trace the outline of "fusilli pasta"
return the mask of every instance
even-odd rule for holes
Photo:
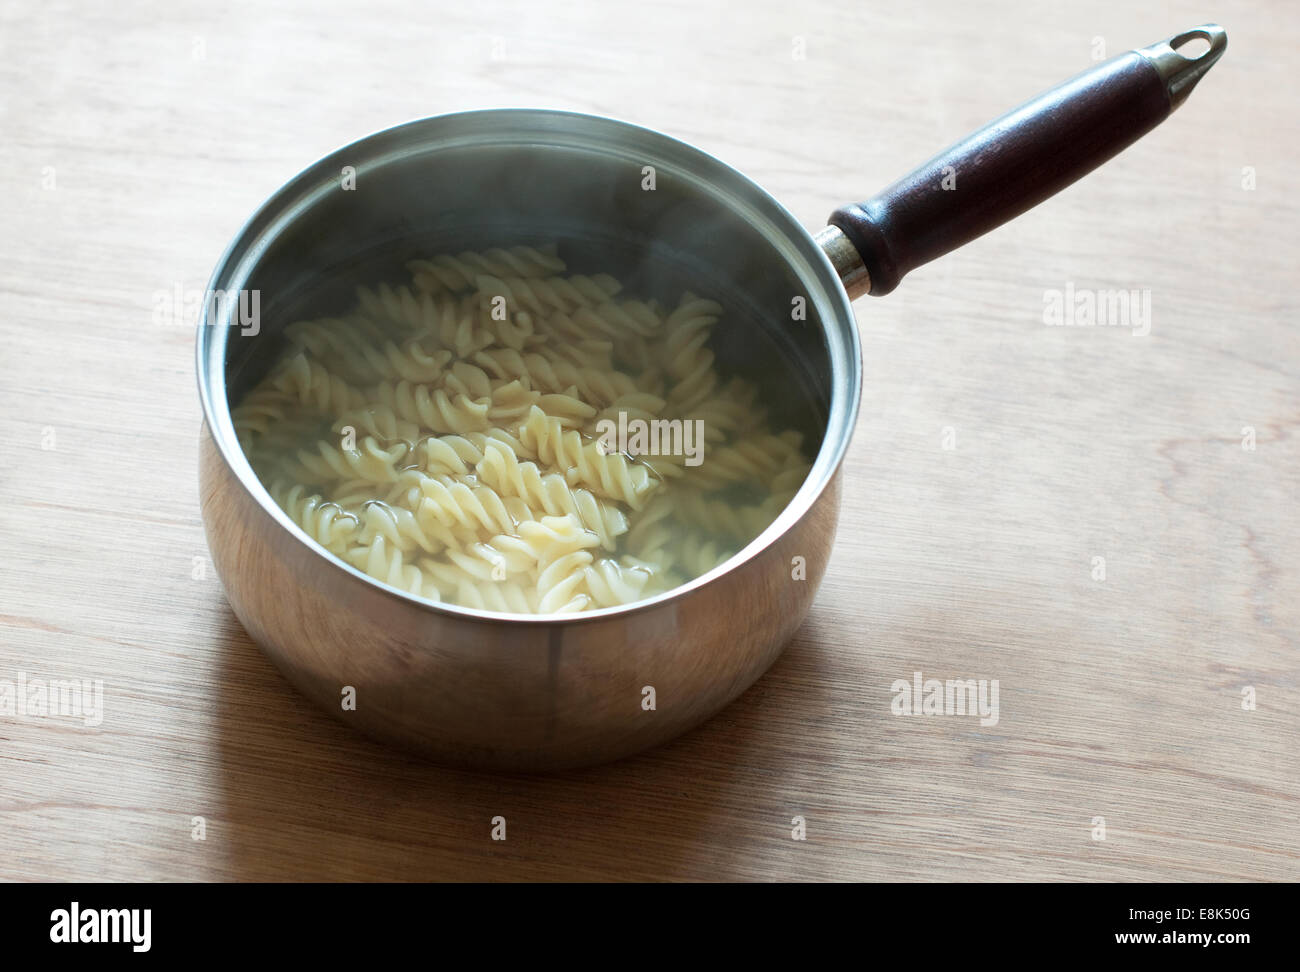
[[[625,295],[620,281],[606,274],[572,274],[555,247],[512,246],[411,260],[409,283],[358,288],[356,308],[339,316],[295,322],[284,329],[287,353],[231,413],[240,443],[274,499],[314,543],[382,582],[415,595],[481,610],[517,613],[563,613],[624,605],[672,588],[723,563],[765,528],[798,490],[809,469],[797,432],[771,432],[755,385],[739,377],[719,377],[709,339],[724,310],[717,302],[688,293],[673,307]],[[634,447],[613,432],[639,423],[641,429],[672,431],[672,450]]]

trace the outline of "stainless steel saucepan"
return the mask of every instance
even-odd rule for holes
[[[240,326],[235,301],[210,302],[198,329],[197,366],[205,423],[201,449],[201,508],[215,566],[243,626],[303,695],[371,736],[454,763],[539,770],[590,764],[621,757],[673,738],[719,711],[768,669],[806,615],[825,568],[837,524],[841,462],[854,426],[863,372],[851,299],[890,292],[907,271],[975,238],[1060,190],[1152,129],[1179,105],[1227,46],[1223,29],[1210,24],[1101,64],[1005,115],[864,203],[840,208],[815,238],[758,185],[706,153],[658,133],[601,117],[542,110],[480,111],[429,118],[366,137],[307,168],[262,206],[220,258],[209,290],[260,293],[259,327]],[[802,432],[816,459],[802,488],[771,526],[727,563],[675,590],[629,606],[557,618],[496,614],[426,602],[374,580],[317,547],[275,504],[240,453],[229,406],[264,375],[281,349],[283,325],[301,317],[331,314],[350,301],[353,287],[416,255],[558,239],[570,267],[622,274],[632,292],[679,294],[686,287],[715,298],[728,310],[713,337],[718,368],[759,382],[769,412]],[[1195,37],[1210,45],[1197,57],[1177,52]],[[806,298],[807,320],[791,320],[795,297]]]

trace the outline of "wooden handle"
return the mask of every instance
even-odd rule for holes
[[[871,295],[882,295],[892,291],[906,273],[966,243],[1028,210],[1102,164],[1162,122],[1226,48],[1226,34],[1216,25],[1205,25],[1138,51],[1130,51],[1089,70],[1017,108],[944,151],[869,200],[837,209],[829,219],[855,247],[869,275]],[[1197,58],[1180,55],[1175,48],[1194,38],[1206,40],[1211,46]]]

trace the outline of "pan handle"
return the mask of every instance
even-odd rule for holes
[[[1225,30],[1216,24],[1205,24],[1139,50],[1128,51],[1045,92],[947,149],[869,200],[837,209],[818,238],[853,299],[866,292],[877,296],[891,292],[906,273],[978,237],[1031,208],[1082,177],[1153,129],[1184,101],[1196,83],[1223,54],[1227,41]],[[1209,43],[1208,49],[1191,58],[1176,49],[1197,37]]]

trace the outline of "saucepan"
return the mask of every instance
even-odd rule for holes
[[[840,208],[814,237],[758,185],[714,157],[663,134],[607,118],[547,110],[487,110],[431,117],[365,137],[308,167],[261,206],[220,259],[209,292],[259,294],[255,323],[233,301],[207,302],[198,330],[197,370],[205,422],[201,445],[201,505],[212,558],[235,615],[300,693],[361,732],[447,763],[526,770],[553,770],[616,759],[669,740],[717,713],[768,669],[806,616],[827,565],[840,504],[840,468],[857,416],[863,374],[852,299],[889,293],[906,273],[1020,214],[1107,160],[1165,119],[1225,50],[1226,34],[1207,24],[1100,64],[1010,112],[932,159],[866,202]],[[329,312],[377,267],[416,255],[558,239],[569,265],[611,267],[651,288],[663,284],[716,295],[729,311],[712,338],[717,366],[759,383],[768,410],[802,433],[813,463],[805,481],[770,526],[730,559],[680,587],[633,604],[556,617],[495,613],[429,601],[383,583],[318,547],[272,499],[239,446],[230,406],[268,372],[293,318]],[[1209,47],[1196,55],[1179,53],[1196,39]]]

